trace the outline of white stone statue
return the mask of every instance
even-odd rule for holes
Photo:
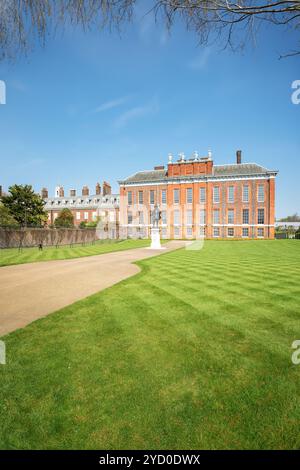
[[[161,217],[161,212],[159,209],[158,205],[156,204],[152,213],[151,222],[152,222],[151,235],[151,244],[150,249],[165,249],[161,246],[160,237],[159,221]]]

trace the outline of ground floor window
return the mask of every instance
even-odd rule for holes
[[[242,231],[242,236],[245,237],[249,237],[249,228],[243,228]]]
[[[258,228],[257,231],[257,237],[262,238],[264,237],[264,228]]]
[[[187,237],[192,237],[193,233],[192,227],[187,227],[186,232]]]
[[[175,238],[179,238],[180,234],[180,230],[179,227],[174,227],[174,236]]]
[[[262,224],[266,223],[264,221],[264,209],[258,209],[258,224]]]
[[[228,228],[228,237],[234,237],[234,228]]]
[[[215,237],[219,237],[220,235],[220,229],[218,227],[214,227],[213,230],[213,236]]]
[[[166,228],[162,228],[161,235],[163,239],[166,239],[167,237],[167,229]]]
[[[88,220],[88,212],[84,212],[84,219],[87,220]]]
[[[80,220],[80,212],[76,212],[76,220]]]
[[[199,236],[201,237],[205,237],[206,233],[206,228],[204,227],[200,227],[199,230]]]

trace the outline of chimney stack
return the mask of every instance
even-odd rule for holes
[[[43,187],[41,191],[41,195],[42,199],[47,199],[48,197],[48,189],[44,187]]]
[[[237,150],[236,153],[236,162],[237,164],[241,164],[242,158],[242,152],[241,150]]]
[[[96,187],[96,195],[100,195],[101,193],[101,187],[99,183],[100,182],[97,182]]]
[[[63,186],[59,185],[60,186],[56,186],[55,191],[55,197],[64,197],[64,190]]]
[[[88,186],[83,186],[82,191],[82,196],[88,196],[89,194],[89,190]]]
[[[111,188],[110,184],[105,181],[104,181],[102,186],[103,188],[103,196],[108,195],[112,194],[111,193]]]
[[[70,189],[70,197],[76,197],[76,190],[74,189]]]

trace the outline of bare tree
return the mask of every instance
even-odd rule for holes
[[[142,0],[0,0],[0,59],[16,57],[20,53],[28,52],[37,39],[44,44],[47,37],[66,24],[79,25],[85,29],[93,28],[118,27],[131,20],[134,15],[136,5]],[[254,35],[258,26],[266,22],[276,25],[299,30],[300,26],[300,0],[272,1],[260,0],[146,0],[149,5],[148,14],[154,14],[165,22],[166,26],[169,30],[177,19],[182,20],[187,28],[196,32],[201,44],[206,44],[211,40],[219,38],[224,42],[224,47],[229,46],[235,48],[244,44]],[[300,54],[300,48],[298,44],[293,51],[288,51],[286,55]]]

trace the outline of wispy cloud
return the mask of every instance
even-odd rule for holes
[[[103,103],[92,111],[95,113],[97,113],[109,110],[115,108],[116,108],[124,104],[128,101],[130,97],[129,96],[125,96],[120,98],[108,101]]]
[[[202,50],[200,54],[191,61],[188,63],[188,67],[195,70],[203,70],[207,65],[209,58],[211,54],[211,49],[208,47]]]
[[[156,98],[149,103],[143,106],[137,106],[130,109],[120,115],[115,121],[115,127],[117,128],[121,128],[126,126],[129,122],[138,118],[144,117],[148,115],[152,115],[158,112],[159,108],[159,104]]]

